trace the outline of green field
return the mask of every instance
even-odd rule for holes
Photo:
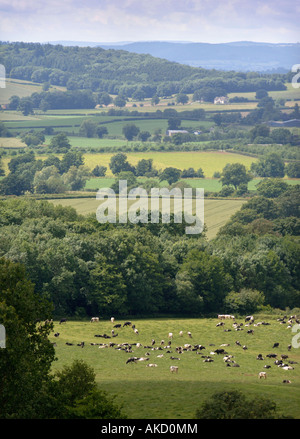
[[[229,219],[246,201],[242,199],[236,200],[228,200],[224,199],[216,200],[204,199],[204,222],[207,227],[207,231],[206,235],[209,240],[215,237],[220,227],[224,226]],[[69,206],[75,208],[78,213],[83,215],[92,214],[96,215],[96,211],[99,205],[99,201],[94,198],[73,198],[69,199],[54,199],[49,201],[56,205]]]
[[[287,90],[277,91],[269,91],[268,94],[271,97],[275,100],[278,99],[289,99],[293,101],[296,100],[300,100],[300,89],[294,88],[291,83],[286,83]],[[234,97],[234,96],[247,98],[250,100],[255,100],[255,96],[256,92],[234,92],[228,94],[229,99]],[[296,103],[294,102],[291,104],[293,105]]]
[[[280,324],[275,317],[265,316],[256,316],[256,322],[263,321],[271,324],[255,326],[253,335],[247,333],[246,326],[238,333],[232,327],[232,320],[226,320],[225,328],[232,330],[224,333],[224,328],[216,326],[218,319],[129,319],[137,326],[138,334],[134,333],[131,327],[122,327],[125,320],[116,318],[114,324],[108,319],[100,318],[100,322],[92,323],[88,321],[68,321],[64,324],[54,323],[54,332],[60,332],[59,337],[49,336],[56,345],[57,361],[53,363],[53,370],[61,369],[65,365],[69,365],[76,359],[81,359],[94,368],[98,387],[117,397],[115,402],[123,406],[124,413],[131,419],[192,419],[201,403],[216,392],[224,391],[239,390],[249,397],[261,396],[274,401],[282,414],[300,419],[300,364],[292,365],[293,370],[285,370],[274,364],[274,359],[270,359],[265,356],[272,353],[289,355],[286,361],[300,361],[300,350],[293,347],[289,352],[287,348],[292,342],[293,334],[286,324]],[[225,350],[240,367],[227,367],[222,355],[213,355],[209,353],[219,348],[222,344],[226,344]],[[181,354],[177,354],[175,348],[184,344],[201,345],[206,349],[196,351],[186,350]],[[122,328],[114,329],[117,336],[108,340],[94,335],[110,335],[115,323],[121,324]],[[117,349],[117,344],[128,343],[132,346],[132,352],[128,353]],[[149,360],[126,364],[127,359],[132,356]],[[267,380],[259,379],[257,374],[262,371],[267,371]],[[209,355],[214,361],[206,364],[201,355]],[[169,369],[172,364],[179,367],[177,374],[171,373]],[[169,332],[173,333],[172,345],[167,349]],[[263,354],[264,361],[256,359],[258,354]],[[149,363],[155,363],[158,367],[145,367]],[[156,340],[154,348],[162,348],[154,350],[151,344],[152,339]],[[84,348],[76,346],[83,341],[86,343]],[[279,342],[279,348],[273,348],[273,342]],[[238,340],[247,350],[234,343]],[[264,364],[271,365],[270,369],[263,369]],[[291,380],[291,384],[283,384],[283,380]],[[192,339],[187,336],[188,330],[192,333]],[[181,360],[170,360],[171,355]],[[183,331],[183,337],[179,336],[179,331]],[[245,322],[241,317],[237,322]],[[69,347],[66,342],[75,344]],[[142,344],[137,348],[136,343]],[[109,343],[116,344],[109,347]]]
[[[43,91],[42,84],[38,83],[34,83],[30,81],[20,80],[21,79],[6,78],[6,87],[3,89],[1,89],[0,98],[0,104],[5,104],[9,103],[10,97],[16,95],[20,97],[20,98],[29,96],[33,93],[38,92],[36,93],[40,93]],[[66,88],[62,87],[52,86],[52,90],[57,89],[63,90]]]

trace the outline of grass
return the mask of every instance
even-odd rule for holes
[[[9,103],[10,96],[16,95],[20,97],[20,98],[29,96],[33,93],[38,92],[36,93],[40,93],[44,90],[42,88],[43,84],[17,79],[10,78],[6,78],[5,82],[6,86],[1,92],[0,104],[5,104]],[[50,90],[57,89],[63,90],[66,88],[62,87],[52,86]]]
[[[26,146],[26,144],[22,142],[20,138],[10,137],[0,137],[0,148],[25,148]]]
[[[254,335],[247,334],[246,330],[236,333],[232,328],[232,321],[226,321],[225,327],[233,330],[226,332],[220,327],[216,327],[217,319],[133,319],[140,335],[136,335],[130,327],[115,329],[118,336],[109,340],[94,337],[95,334],[111,334],[113,325],[109,320],[100,319],[99,323],[71,321],[61,325],[55,322],[54,331],[60,333],[58,339],[51,335],[51,340],[56,342],[57,361],[53,365],[54,370],[60,369],[65,365],[69,365],[76,359],[82,359],[95,369],[97,385],[111,395],[116,395],[116,402],[123,405],[123,411],[131,419],[192,419],[201,403],[217,391],[240,390],[249,397],[263,396],[276,402],[279,410],[286,415],[300,419],[300,370],[298,364],[294,365],[294,370],[286,371],[274,365],[274,361],[265,357],[268,353],[289,354],[289,360],[300,361],[300,351],[294,348],[289,353],[286,348],[291,342],[294,334],[274,318],[264,316],[256,318],[270,322],[269,326],[262,325],[254,328]],[[213,355],[214,363],[204,363],[201,355],[207,355],[224,343],[229,344],[225,349],[230,354],[234,355],[234,359],[241,367],[226,367],[222,355]],[[132,354],[111,347],[101,348],[90,343],[108,343],[132,343]],[[182,354],[177,354],[174,347],[185,344],[200,344],[206,347],[198,356],[195,351],[186,351]],[[151,339],[157,340],[154,346],[159,347],[162,339],[167,346],[169,332],[174,332],[171,349],[151,350]],[[126,364],[127,359],[132,356],[144,357],[148,351],[150,361]],[[258,374],[266,363],[272,366],[267,371],[267,380],[258,380]],[[174,364],[179,366],[179,374],[170,374],[169,367]],[[235,344],[236,339],[249,348],[245,350]],[[156,368],[145,367],[148,362],[158,364]],[[278,350],[272,348],[274,341],[281,343]],[[256,359],[258,354],[263,354],[266,360],[260,361]],[[286,385],[282,383],[283,379],[290,379],[293,384]],[[84,349],[75,345],[82,341],[86,342]],[[116,319],[115,323],[123,324],[125,320]],[[192,340],[187,335],[187,331],[192,331]],[[171,361],[170,355],[181,359]],[[142,343],[142,347],[135,347],[136,342]],[[74,346],[67,346],[65,342],[74,343]],[[183,337],[178,336],[181,329],[184,333]],[[156,357],[162,353],[163,358]]]
[[[293,87],[291,83],[286,83],[287,90],[275,91],[269,91],[268,94],[271,97],[275,100],[278,99],[284,99],[299,100],[300,98],[300,90],[299,88],[297,89]],[[231,98],[236,97],[234,96],[247,98],[250,100],[256,100],[255,96],[257,92],[234,92],[228,94],[228,97]],[[294,107],[295,103],[295,102],[291,103]]]

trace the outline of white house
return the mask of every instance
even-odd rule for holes
[[[222,97],[215,97],[214,102],[214,104],[228,104],[229,102],[229,98],[224,96],[220,96]]]
[[[186,130],[167,130],[166,133],[167,136],[171,136],[178,133],[188,133],[188,131]]]

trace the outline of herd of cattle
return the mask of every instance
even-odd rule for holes
[[[169,332],[166,340],[161,340],[157,343],[153,338],[150,344],[144,345],[138,342],[131,343],[116,343],[112,341],[104,343],[89,343],[100,348],[112,348],[124,351],[130,354],[135,350],[139,348],[144,348],[148,351],[142,356],[131,356],[126,360],[125,364],[129,364],[141,362],[147,362],[146,367],[157,367],[158,363],[150,363],[150,350],[158,353],[157,358],[161,358],[166,354],[171,354],[176,353],[176,358],[173,354],[169,358],[173,361],[180,361],[182,354],[187,351],[193,351],[197,354],[199,354],[205,363],[214,363],[214,356],[222,355],[226,367],[241,367],[234,359],[234,355],[228,353],[227,350],[230,344],[226,343],[221,344],[218,349],[213,349],[214,344],[209,344],[209,355],[203,355],[202,351],[207,349],[202,344],[182,343],[180,346],[172,347],[173,333]],[[220,322],[216,323],[216,327],[221,327],[225,333],[233,330],[238,331],[246,330],[246,334],[254,334],[254,328],[263,325],[271,325],[265,321],[255,323],[254,316],[246,316],[245,322],[237,323],[234,315],[217,315]],[[258,354],[256,360],[260,361],[265,360],[266,362],[272,360],[276,366],[286,371],[293,370],[296,363],[298,362],[290,360],[287,354],[270,353],[266,355]],[[109,339],[113,339],[119,335],[115,331],[125,327],[131,327],[135,334],[139,336],[139,332],[134,324],[130,321],[115,324],[115,319],[111,316],[111,323],[114,324],[111,331],[111,335],[105,334],[95,334],[94,337]],[[289,329],[293,323],[300,323],[300,321],[295,315],[289,317],[285,316],[276,320],[281,324],[287,324]],[[170,373],[178,373],[179,367],[176,365],[170,365]],[[225,328],[225,322],[222,321],[227,319],[234,320],[230,328]],[[248,349],[247,345],[242,345],[239,340],[235,340],[235,345],[240,347],[244,350]],[[263,378],[267,379],[267,372],[261,371],[258,375],[259,379]],[[278,350],[280,345],[276,340],[270,348]],[[99,317],[91,317],[91,323],[96,323],[100,321]],[[266,369],[271,369],[271,364],[266,364],[262,367]],[[187,331],[187,335],[191,340],[193,337],[191,332]],[[290,384],[292,380],[284,379],[283,383]],[[179,331],[178,336],[184,337],[184,331]],[[86,344],[82,341],[76,345],[82,347]],[[59,323],[66,323],[68,319],[61,319]],[[289,352],[293,345],[289,344],[286,348]],[[65,342],[67,346],[73,346],[74,343]],[[60,333],[56,332],[54,336],[59,337]]]

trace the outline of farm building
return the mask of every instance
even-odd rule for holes
[[[300,119],[290,119],[292,120],[282,121],[284,122],[276,121],[268,121],[267,124],[272,127],[300,127]]]
[[[214,102],[214,104],[228,104],[229,102],[229,98],[224,96],[220,96],[222,97],[215,97]]]
[[[189,132],[186,130],[167,130],[166,133],[167,136],[171,136],[178,133],[183,133],[185,134]]]

